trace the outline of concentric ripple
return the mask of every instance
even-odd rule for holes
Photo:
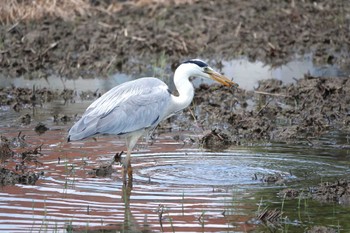
[[[314,160],[310,155],[306,157],[284,154],[273,153],[263,154],[260,153],[254,154],[248,152],[240,153],[229,152],[221,153],[199,152],[192,152],[188,153],[174,152],[175,153],[147,154],[139,154],[134,158],[135,172],[135,179],[142,181],[159,183],[165,185],[200,185],[204,186],[211,185],[215,186],[242,185],[253,185],[262,182],[252,178],[258,175],[267,175],[280,174],[286,179],[294,179],[304,175],[306,172],[324,176],[342,174],[349,169],[345,166],[336,165],[331,161],[327,161],[327,158]]]

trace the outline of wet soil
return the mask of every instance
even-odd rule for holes
[[[314,147],[325,145],[318,140],[327,133],[335,131],[350,132],[350,120],[349,107],[350,99],[348,94],[350,90],[350,78],[317,78],[308,76],[291,84],[284,84],[277,80],[268,80],[260,81],[258,86],[254,91],[236,90],[231,90],[224,87],[202,85],[197,91],[194,101],[194,112],[199,113],[196,117],[196,121],[200,122],[203,128],[215,130],[210,134],[215,136],[214,132],[221,130],[221,136],[212,137],[223,144],[238,145],[247,145],[252,142],[277,142],[308,145]],[[207,140],[209,136],[205,136],[203,142],[205,147],[210,148],[214,144]],[[348,147],[348,144],[343,144],[338,147]],[[191,115],[187,109],[187,114],[191,119]]]
[[[221,150],[233,145],[249,145],[253,143],[282,143],[307,145],[311,147],[332,146],[343,148],[349,147],[348,143],[331,145],[320,140],[326,134],[332,132],[350,133],[350,95],[350,78],[317,78],[309,76],[294,83],[284,84],[278,80],[264,80],[259,82],[259,86],[253,91],[238,89],[231,89],[216,85],[211,86],[204,84],[197,88],[192,107],[185,109],[183,113],[173,117],[160,125],[156,134],[165,131],[171,131],[180,127],[183,130],[191,130],[200,128],[204,134],[198,142],[208,149]],[[80,100],[73,90],[53,91],[45,89],[33,89],[12,87],[0,89],[0,104],[4,107],[10,107],[19,112],[23,109],[39,107],[46,103],[59,100],[69,103],[73,103]],[[53,122],[68,123],[80,116],[53,114]],[[23,125],[31,123],[31,115],[27,113],[22,115],[19,120]],[[39,135],[49,129],[43,124],[38,122],[35,129]],[[97,99],[99,95],[95,95],[92,99]]]
[[[307,189],[294,189],[288,188],[283,190],[279,192],[279,195],[289,199],[300,199],[311,198],[318,201],[325,203],[329,202],[333,203],[337,203],[341,205],[348,206],[350,205],[350,184],[349,180],[343,179],[338,179],[340,180],[329,182],[323,182],[315,186],[311,187]]]
[[[25,141],[25,135],[18,134],[18,136],[11,139],[9,139],[2,135],[1,137],[0,150],[0,186],[6,185],[23,184],[34,185],[36,182],[43,174],[42,172],[36,172],[36,167],[43,164],[39,161],[42,155],[41,150],[41,145],[34,147],[32,145],[28,145]]]
[[[306,232],[309,233],[336,233],[337,231],[337,230],[332,228],[321,226],[316,226],[314,227],[313,227]]]
[[[51,74],[70,78],[103,76],[121,71],[125,73],[138,72],[157,62],[161,55],[165,55],[166,61],[174,67],[185,58],[201,57],[215,60],[218,66],[223,59],[227,60],[241,56],[245,56],[252,60],[257,60],[274,65],[286,63],[296,54],[312,53],[316,62],[323,64],[337,64],[343,68],[349,67],[350,61],[348,56],[350,41],[350,4],[348,0],[330,1],[267,1],[251,0],[247,1],[225,0],[220,2],[206,1],[180,1],[176,4],[144,1],[144,4],[138,4],[133,1],[122,2],[100,1],[92,1],[89,13],[72,18],[44,15],[40,19],[26,20],[14,19],[0,26],[0,67],[4,75],[16,77],[22,75],[32,78],[46,77]]]

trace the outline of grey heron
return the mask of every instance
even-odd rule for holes
[[[130,158],[131,152],[140,137],[157,126],[160,122],[181,110],[189,106],[194,96],[194,87],[188,78],[193,77],[210,78],[226,86],[238,86],[237,84],[213,69],[204,62],[198,59],[193,59],[184,62],[177,67],[173,77],[175,86],[179,95],[173,95],[166,84],[162,81],[156,78],[150,77],[146,77],[123,83],[113,88],[104,94],[90,105],[80,119],[70,129],[68,135],[68,141],[82,140],[97,134],[102,134],[123,135],[126,139],[127,154],[124,165],[127,169],[129,178],[132,177],[132,169],[130,163]],[[123,168],[123,177],[126,176]]]

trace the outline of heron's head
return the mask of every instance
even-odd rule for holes
[[[199,76],[205,78],[211,79],[220,83],[226,86],[229,86],[238,87],[238,84],[216,71],[207,64],[201,60],[199,59],[194,59],[183,62],[182,64],[188,66],[193,76]]]

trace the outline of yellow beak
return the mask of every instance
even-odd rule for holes
[[[237,88],[239,85],[223,75],[222,75],[219,73],[213,70],[209,70],[205,72],[214,80],[226,86],[233,87]]]

